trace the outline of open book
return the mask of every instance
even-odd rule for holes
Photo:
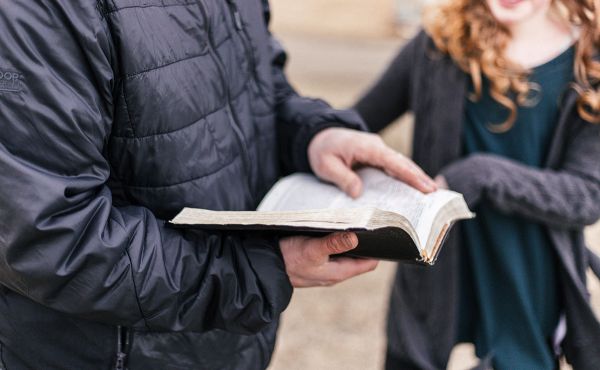
[[[257,211],[213,211],[189,208],[184,209],[170,222],[180,227],[196,227],[208,229],[251,230],[269,230],[285,234],[328,233],[339,231],[355,231],[359,239],[359,246],[347,254],[362,257],[395,260],[406,260],[434,264],[446,235],[455,221],[473,217],[461,194],[446,190],[440,190],[426,195],[376,169],[365,168],[357,171],[363,182],[363,194],[357,199],[352,199],[335,186],[320,181],[310,174],[295,174],[279,180],[261,202]]]

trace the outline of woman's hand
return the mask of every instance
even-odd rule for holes
[[[410,159],[388,147],[378,135],[342,128],[328,128],[315,135],[308,146],[308,155],[311,168],[318,177],[324,180],[332,182],[354,199],[362,193],[362,183],[359,177],[352,169],[355,164],[362,164],[380,168],[390,175],[425,193],[437,190],[437,184],[428,176]]]

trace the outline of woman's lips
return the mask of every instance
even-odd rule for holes
[[[518,5],[524,1],[525,0],[498,0],[499,4],[503,7],[508,8],[512,8]]]

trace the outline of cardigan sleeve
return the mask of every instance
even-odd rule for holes
[[[470,207],[474,207],[483,200],[490,202],[494,207],[507,214],[516,214],[559,228],[577,229],[596,222],[600,217],[600,151],[600,126],[581,121],[568,141],[561,167],[556,169],[542,169],[530,167],[508,159],[488,154],[475,154],[453,163],[441,171],[451,189],[463,193]]]
[[[353,107],[360,114],[367,124],[370,131],[375,132],[380,131],[410,109],[411,95],[411,81],[414,68],[418,53],[423,53],[428,37],[424,31],[422,31],[406,44],[396,56],[385,71],[377,81]]]

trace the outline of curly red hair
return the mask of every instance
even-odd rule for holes
[[[441,52],[446,53],[471,77],[475,92],[471,98],[477,100],[481,95],[483,74],[490,82],[490,94],[494,100],[509,110],[509,116],[504,123],[488,125],[491,131],[500,133],[508,131],[513,125],[516,119],[517,105],[527,105],[531,92],[537,87],[528,80],[529,71],[510,61],[503,54],[511,36],[509,30],[495,19],[484,0],[450,0],[445,3],[429,8],[425,13],[424,25],[425,29]],[[597,86],[600,79],[600,62],[593,58],[600,45],[600,0],[554,0],[552,5],[564,19],[580,31],[575,47],[574,75],[575,81],[573,87],[579,95],[577,105],[578,114],[585,120],[592,123],[600,123],[600,91]]]

